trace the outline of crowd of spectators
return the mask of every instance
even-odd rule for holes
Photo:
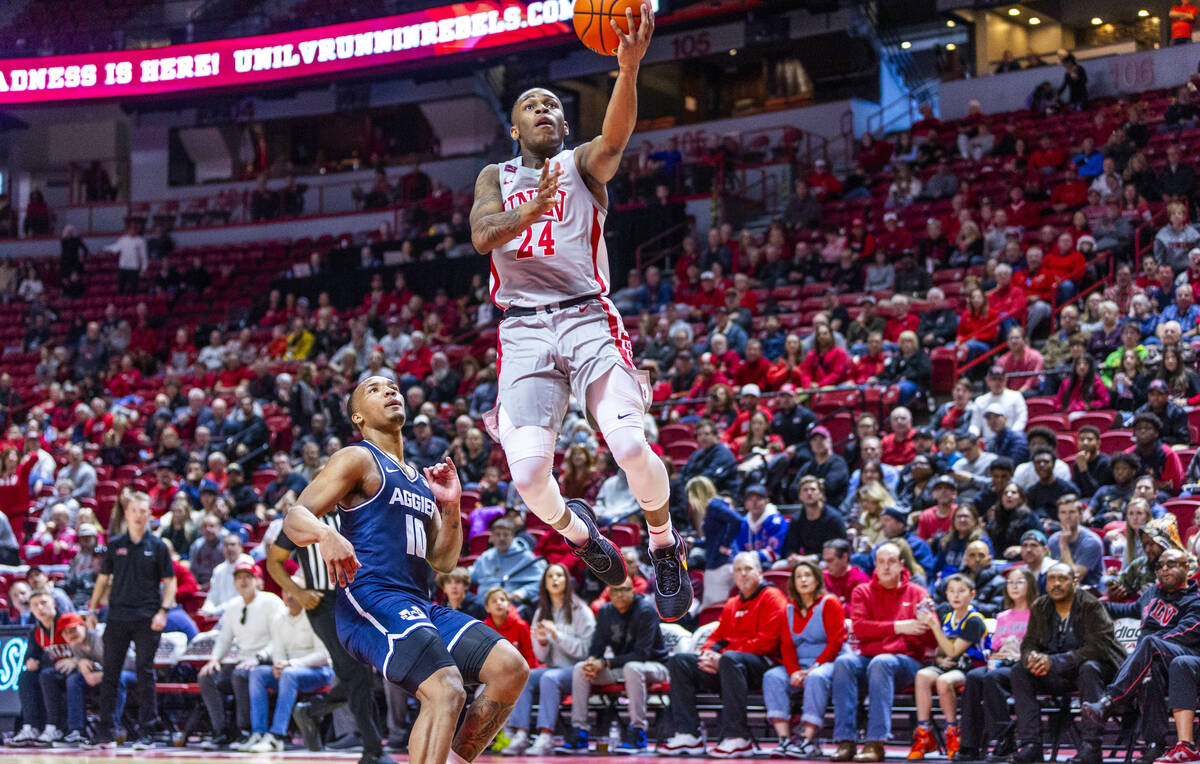
[[[832,702],[834,760],[879,761],[892,734],[891,700],[911,684],[918,710],[910,758],[933,753],[936,694],[948,753],[968,760],[988,753],[1029,764],[1042,758],[1037,693],[1080,692],[1090,728],[1078,764],[1097,764],[1096,738],[1106,715],[1132,702],[1163,707],[1143,717],[1141,738],[1155,758],[1168,744],[1167,712],[1168,702],[1166,648],[1189,654],[1188,627],[1200,618],[1190,563],[1198,548],[1188,496],[1200,485],[1190,410],[1200,402],[1196,362],[1200,237],[1187,219],[1196,177],[1174,143],[1156,171],[1144,125],[1166,123],[1140,104],[1101,105],[1081,114],[1098,131],[1059,147],[1011,115],[942,124],[930,113],[893,143],[865,135],[852,173],[838,176],[823,161],[800,173],[783,217],[762,232],[721,226],[685,237],[667,264],[635,273],[612,297],[629,318],[636,363],[649,375],[654,406],[645,427],[672,472],[672,514],[688,538],[698,597],[683,634],[659,625],[646,598],[646,568],[631,548],[628,584],[604,590],[557,535],[528,518],[507,479],[505,457],[478,424],[495,399],[497,357],[486,344],[454,345],[454,337],[492,323],[482,279],[461,298],[420,292],[378,262],[366,293],[354,305],[272,291],[242,328],[180,329],[165,343],[143,304],[124,317],[113,304],[99,321],[73,314],[64,337],[48,305],[86,259],[65,234],[59,287],[47,287],[36,268],[0,274],[6,298],[24,305],[28,348],[42,354],[32,392],[0,373],[0,556],[30,567],[8,587],[9,618],[35,626],[37,648],[20,680],[26,714],[10,745],[78,744],[87,732],[78,722],[91,687],[122,698],[145,674],[102,676],[93,623],[71,612],[100,610],[117,548],[159,538],[175,589],[153,616],[164,632],[218,631],[197,679],[214,744],[267,753],[290,745],[285,704],[334,680],[329,649],[301,626],[307,605],[265,565],[285,512],[334,451],[353,440],[343,403],[356,381],[377,373],[401,383],[409,410],[404,458],[419,468],[452,454],[472,502],[461,569],[438,579],[434,595],[483,619],[513,641],[535,671],[498,747],[513,753],[581,752],[589,747],[588,706],[575,697],[567,736],[554,745],[560,698],[623,684],[629,700],[620,746],[636,754],[649,746],[647,695],[667,692],[670,710],[658,750],[689,755],[705,751],[701,693],[722,696],[716,757],[744,757],[754,749],[749,694],[760,689],[781,756],[814,757]],[[556,444],[563,495],[595,503],[600,520],[637,547],[637,502],[581,411],[571,411]],[[132,226],[116,267],[124,290],[143,290],[144,242]],[[149,290],[206,290],[234,273],[211,274],[200,260],[189,277],[153,283]],[[1140,618],[1143,638],[1127,658],[1114,636],[1113,618]],[[138,693],[137,744],[154,745],[160,722]],[[693,171],[682,157],[659,156],[651,167],[656,197],[665,173]],[[403,739],[406,702],[387,693],[389,738]],[[1181,724],[1173,762],[1200,761]],[[1016,700],[1016,735],[1006,735],[1008,694]],[[1129,688],[1149,665],[1158,689]],[[949,381],[952,396],[939,404],[932,390]],[[857,733],[863,699],[868,709],[864,744]],[[269,713],[266,688],[278,687],[275,716]],[[987,355],[957,379],[952,370]]]

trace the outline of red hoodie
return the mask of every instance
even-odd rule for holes
[[[490,627],[513,644],[531,668],[537,668],[540,664],[533,652],[530,625],[518,615],[516,609],[510,606],[508,617],[502,625],[497,625],[490,615],[484,622],[486,626]]]
[[[897,635],[894,625],[896,621],[916,619],[917,604],[929,596],[924,588],[910,582],[910,573],[904,568],[898,587],[886,590],[879,582],[877,571],[869,583],[861,585],[852,592],[849,608],[853,631],[859,642],[860,654],[870,657],[882,654],[906,654],[917,660],[923,660],[928,650],[936,646],[935,638],[929,630],[920,635]]]
[[[724,607],[717,626],[704,645],[703,650],[714,650],[718,652],[729,650],[765,656],[778,660],[780,656],[778,635],[781,622],[785,619],[787,600],[782,591],[773,586],[764,584],[747,599],[739,593],[729,598]]]

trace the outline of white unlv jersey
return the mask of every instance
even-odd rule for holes
[[[529,228],[491,253],[490,296],[498,308],[521,307],[535,308],[584,296],[608,294],[609,268],[603,232],[606,214],[585,184],[575,164],[574,148],[561,152],[549,161],[561,167],[558,203]],[[522,166],[520,157],[499,164],[500,184],[505,210],[514,209],[536,196],[541,170]]]

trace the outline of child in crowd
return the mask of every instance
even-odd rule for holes
[[[530,626],[511,604],[508,594],[502,587],[493,587],[486,592],[484,604],[489,617],[483,622],[510,641],[517,649],[532,669],[538,667],[539,663],[533,652]]]
[[[985,662],[982,643],[987,633],[986,619],[971,605],[975,593],[971,579],[956,573],[947,579],[946,598],[952,609],[944,619],[939,619],[931,601],[924,602],[918,608],[917,620],[932,630],[938,644],[934,665],[923,668],[916,674],[914,694],[917,707],[917,726],[908,759],[923,759],[925,755],[938,749],[932,731],[932,696],[935,689],[947,724],[945,738],[948,757],[953,758],[959,748],[960,738],[957,723],[957,692],[965,682],[965,674],[977,664]]]

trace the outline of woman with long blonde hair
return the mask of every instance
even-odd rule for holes
[[[690,513],[694,527],[703,537],[696,545],[704,547],[705,565],[703,581],[703,595],[700,601],[700,608],[716,603],[725,602],[733,585],[732,559],[734,543],[740,533],[743,523],[741,516],[733,510],[728,501],[718,495],[716,487],[708,477],[700,476],[687,481],[686,490]]]

